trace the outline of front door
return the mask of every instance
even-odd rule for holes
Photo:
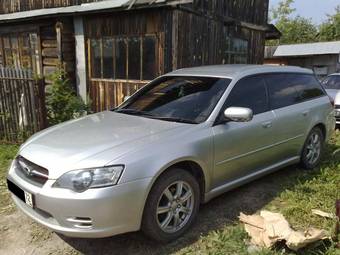
[[[252,109],[255,117],[249,122],[239,123],[231,121],[213,126],[215,159],[214,160],[215,165],[214,172],[214,187],[216,187],[251,174],[267,166],[272,165],[278,155],[272,155],[271,149],[273,138],[273,124],[275,119],[275,115],[269,108],[267,89],[263,78],[259,76],[254,76],[241,79],[232,90],[225,103],[223,110],[231,106],[240,107],[246,107]]]

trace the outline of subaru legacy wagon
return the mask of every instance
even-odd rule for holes
[[[246,65],[220,65],[177,70],[156,79],[138,91],[117,108],[94,114],[51,127],[35,135],[22,145],[9,170],[7,183],[14,201],[19,208],[36,221],[53,230],[68,236],[97,238],[141,230],[153,239],[166,242],[176,239],[189,229],[197,216],[200,205],[229,190],[289,165],[300,163],[305,169],[312,169],[319,164],[324,144],[330,136],[335,126],[334,111],[328,96],[310,70],[294,67],[285,67]]]

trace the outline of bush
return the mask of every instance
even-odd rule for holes
[[[81,97],[77,96],[69,81],[66,77],[65,71],[61,69],[57,69],[59,70],[52,74],[49,78],[53,83],[46,88],[46,102],[47,120],[49,125],[54,125],[68,120],[77,118],[81,117],[85,115],[89,112],[89,105],[85,104]]]

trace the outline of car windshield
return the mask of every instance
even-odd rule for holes
[[[168,76],[156,80],[142,89],[120,106],[114,110],[116,112],[135,115],[162,120],[196,124],[204,122],[209,116],[231,81],[231,79],[206,77],[180,77]]]
[[[325,89],[333,89],[340,90],[340,75],[332,75],[334,76],[330,76],[325,79],[322,83],[322,85],[323,85]]]

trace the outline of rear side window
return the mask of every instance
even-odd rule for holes
[[[320,84],[317,80],[313,75],[298,75],[296,81],[298,84],[302,84],[297,88],[298,90],[299,95],[300,93],[300,101],[304,101],[315,98],[325,95],[325,93]]]
[[[248,77],[241,80],[235,85],[227,99],[224,109],[231,107],[244,107],[252,109],[254,114],[259,114],[268,111],[269,107],[267,93],[264,79],[258,75],[253,77]]]
[[[268,87],[270,102],[272,109],[276,109],[292,105],[324,95],[324,92],[316,79],[313,75],[297,74],[272,74],[266,76],[266,80]]]

